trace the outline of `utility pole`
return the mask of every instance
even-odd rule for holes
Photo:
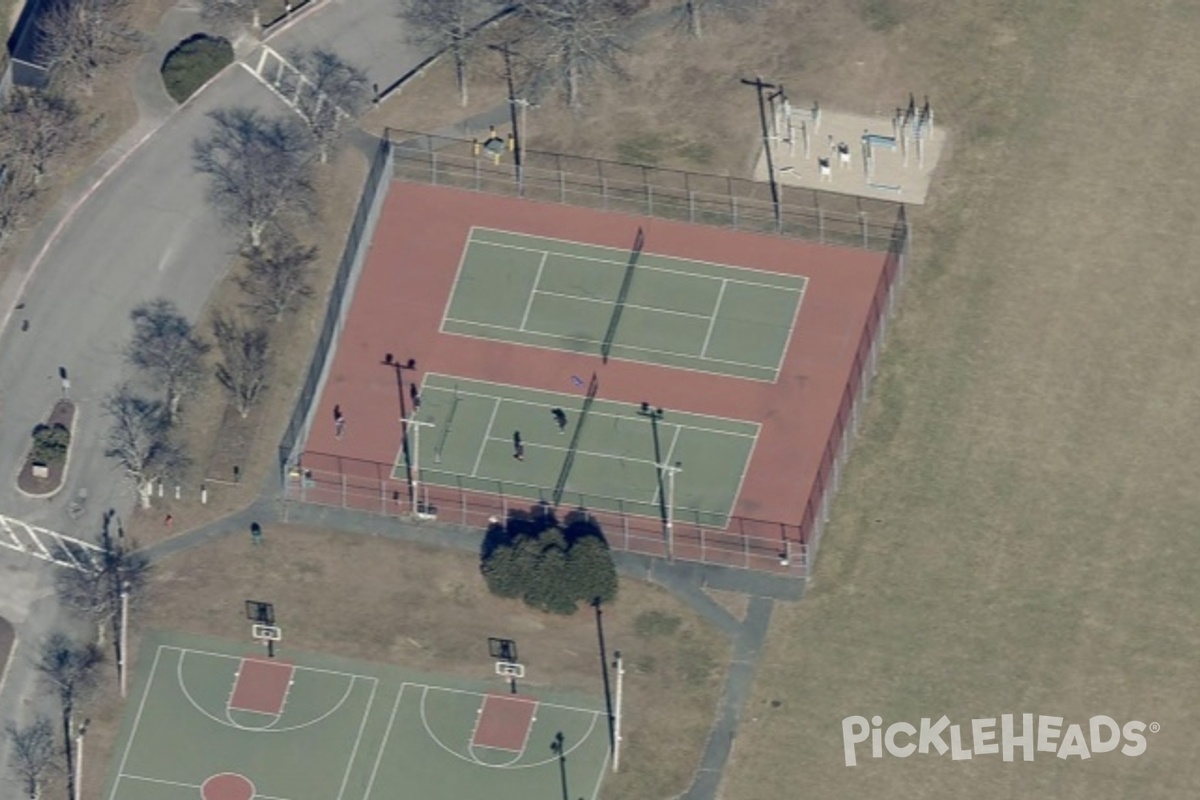
[[[763,144],[766,156],[767,168],[777,230],[781,229],[782,225],[779,193],[770,143],[770,134],[766,110],[767,102],[765,91],[780,88],[772,84],[764,82],[759,76],[753,80],[741,79],[742,84],[755,87],[758,95]]]
[[[524,109],[528,106],[528,102],[524,100],[518,101],[516,97],[511,62],[511,50],[508,41],[498,45],[488,45],[489,48],[503,54],[512,129],[514,142],[513,152],[518,196],[523,196],[524,190],[522,157],[523,149],[521,132],[518,125],[517,106],[520,101],[522,108],[522,117],[524,117]]]

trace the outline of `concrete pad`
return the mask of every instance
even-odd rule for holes
[[[946,130],[935,122],[926,128],[919,149],[914,136],[899,136],[900,128],[891,116],[870,116],[822,108],[814,115],[812,104],[792,106],[790,142],[786,124],[779,125],[781,137],[772,142],[772,155],[779,185],[785,198],[787,187],[793,186],[917,205],[925,203],[933,175],[947,141]],[[754,173],[754,178],[767,183],[768,175],[765,151],[760,151]],[[823,175],[820,159],[827,159],[828,168]],[[873,162],[868,174],[867,153]],[[839,145],[845,145],[845,157],[839,152]]]

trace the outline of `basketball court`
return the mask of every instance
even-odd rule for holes
[[[498,800],[525,800],[532,797],[596,797],[610,755],[608,719],[601,702],[541,692],[525,693],[507,664],[490,685],[424,675],[384,666],[286,650],[269,659],[264,651],[227,642],[155,633],[147,637],[140,654],[138,682],[127,710],[104,798],[112,800],[375,800],[405,796],[444,800],[486,796]],[[481,670],[492,668],[481,651]]]

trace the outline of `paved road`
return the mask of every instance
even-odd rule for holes
[[[105,508],[127,513],[135,501],[126,481],[103,452],[107,424],[99,404],[118,382],[132,377],[121,352],[130,335],[129,312],[140,301],[165,295],[193,319],[225,272],[236,242],[218,223],[204,201],[205,183],[191,171],[191,144],[206,128],[205,114],[215,108],[242,105],[285,114],[286,108],[243,68],[231,68],[184,108],[176,109],[161,87],[156,68],[169,47],[198,28],[194,12],[182,7],[167,13],[150,53],[141,60],[134,81],[140,116],[137,125],[94,165],[34,232],[33,243],[0,290],[0,475],[16,475],[31,431],[62,392],[57,369],[66,367],[79,412],[66,487],[51,501],[23,497],[9,480],[0,481],[0,511],[80,538],[94,538]],[[404,46],[390,47],[391,38],[402,41],[391,0],[328,1],[291,22],[272,42],[282,48],[324,41],[368,70],[373,79],[385,85],[420,62],[421,55]],[[18,626],[19,645],[0,697],[0,723],[27,720],[37,696],[30,657],[45,634],[64,622],[53,599],[53,567],[0,549],[0,613]],[[89,490],[88,512],[78,520],[68,518],[64,505],[82,488]],[[7,744],[0,740],[0,770],[7,762]]]

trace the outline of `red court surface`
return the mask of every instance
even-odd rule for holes
[[[472,740],[472,746],[484,747],[519,752],[523,750],[536,712],[537,702],[530,699],[512,695],[490,694],[485,697]]]
[[[229,703],[230,709],[276,715],[281,713],[291,684],[294,669],[292,665],[285,662],[255,658],[248,658],[242,660]]]
[[[676,530],[676,558],[780,570],[783,552],[806,547],[819,523],[846,444],[862,382],[869,377],[881,331],[902,264],[899,254],[822,245],[799,240],[397,181],[392,182],[314,412],[300,463],[313,476],[309,502],[347,505],[380,513],[402,513],[408,486],[389,477],[402,441],[395,370],[381,365],[386,352],[417,363],[404,380],[420,382],[423,371],[564,392],[564,376],[598,374],[604,399],[635,404],[648,399],[657,407],[759,422],[762,428],[727,531],[702,531],[694,540],[681,523]],[[626,249],[640,227],[645,233],[644,252],[805,276],[808,284],[777,382],[769,383],[613,359],[603,364],[599,354],[561,352],[440,333],[439,329],[471,227],[477,226]],[[656,519],[606,520],[599,514],[612,547],[655,555],[664,554]],[[485,526],[488,513],[499,514],[499,501],[485,497],[474,507],[472,498],[437,497],[447,522]],[[336,404],[346,419],[343,437],[337,438],[332,420]]]

